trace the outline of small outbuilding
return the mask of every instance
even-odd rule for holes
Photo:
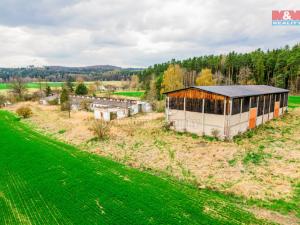
[[[148,113],[152,111],[152,107],[150,103],[140,101],[123,99],[109,98],[101,97],[83,96],[79,96],[74,95],[70,96],[71,102],[71,106],[72,110],[80,110],[84,107],[84,108],[94,112],[95,119],[102,119],[108,121],[116,119],[120,119],[140,113]]]
[[[166,119],[174,130],[181,131],[185,131],[201,135],[216,136],[223,139],[226,138],[230,139],[236,135],[244,132],[266,122],[266,121],[284,114],[287,109],[288,95],[289,90],[263,85],[231,85],[227,86],[194,86],[164,93],[166,96]]]

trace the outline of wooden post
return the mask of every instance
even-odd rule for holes
[[[224,100],[224,114],[223,112],[224,116],[224,128],[223,131],[225,137],[226,135],[226,131],[227,133],[226,126],[227,121],[226,114],[227,109],[226,105],[227,107],[226,102],[226,97]]]
[[[169,121],[169,98],[168,96],[166,100],[167,102],[167,106],[166,115],[166,119],[168,123]]]
[[[243,102],[244,98],[241,98],[240,109],[240,117],[239,122],[240,126],[239,127],[239,131],[241,131],[241,126],[242,114],[242,110]]]
[[[280,105],[281,105],[281,94],[279,94],[279,112],[280,112]],[[281,116],[279,115],[279,116]],[[279,113],[280,114],[280,113]]]
[[[271,104],[272,94],[270,94],[269,97],[269,105],[268,116],[268,120],[270,120],[270,110]]]
[[[226,136],[229,140],[230,136],[230,127],[231,129],[230,125],[230,121],[232,113],[232,97],[229,101],[229,114],[227,118],[228,118],[227,121],[227,132]]]
[[[252,98],[253,97],[249,97],[249,104],[248,117],[248,128],[249,130],[250,116],[251,104],[252,100],[251,102]]]
[[[184,131],[186,131],[186,99],[184,96]]]
[[[205,99],[202,99],[202,135],[204,135],[204,124],[205,118],[204,120],[205,115],[204,110],[205,103]]]
[[[263,111],[262,116],[263,114],[262,120],[262,124],[264,124],[264,119],[265,105],[265,94],[264,96],[263,109]]]
[[[282,114],[286,113],[285,112],[284,107],[286,106],[284,106],[286,99],[285,101],[286,95],[287,94],[283,93],[283,98],[284,96],[283,101]]]
[[[259,101],[260,97],[258,95],[256,102],[257,100],[257,107],[256,105],[257,108],[256,113],[256,117],[255,126],[257,126],[258,113],[259,107]]]

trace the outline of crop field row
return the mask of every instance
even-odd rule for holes
[[[21,122],[12,114],[6,111],[0,111],[0,175],[1,179],[0,186],[0,224],[148,224],[261,224],[266,222],[256,218],[249,212],[243,209],[236,198],[205,189],[199,190],[192,186],[175,181],[167,177],[159,177],[133,169],[93,154],[81,151],[69,145],[55,141],[34,131],[27,125]]]

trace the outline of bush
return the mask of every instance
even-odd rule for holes
[[[168,131],[172,128],[171,127],[175,126],[174,125],[174,123],[173,122],[169,122],[165,121],[162,126],[163,130]]]
[[[33,95],[28,93],[26,95],[25,93],[23,97],[24,101],[33,101],[34,99],[33,100]]]
[[[84,100],[80,102],[80,109],[88,111],[91,110],[91,106],[92,102],[88,100]]]
[[[71,111],[71,103],[69,101],[65,101],[67,102],[61,103],[61,111]]]
[[[163,100],[161,101],[155,101],[152,103],[153,107],[153,110],[157,112],[164,112],[165,110],[165,101]]]
[[[49,106],[50,105],[58,105],[58,98],[51,100],[48,101]]]
[[[211,133],[213,137],[217,140],[220,138],[220,131],[217,129],[212,129]]]
[[[90,128],[90,132],[91,131],[96,135],[99,140],[102,140],[108,137],[109,136],[110,128],[110,123],[103,120],[95,120]]]
[[[16,112],[19,116],[24,118],[28,118],[32,115],[32,111],[29,107],[25,106],[21,106],[23,107],[18,108]]]
[[[0,108],[4,106],[6,102],[6,100],[5,96],[1,95],[0,96]]]
[[[7,101],[8,101],[12,103],[16,103],[18,100],[16,96],[12,93],[8,93],[7,97]]]
[[[75,90],[75,94],[78,95],[86,95],[88,94],[88,90],[84,83],[80,83],[80,85],[79,83]]]

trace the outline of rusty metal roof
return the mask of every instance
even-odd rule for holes
[[[232,98],[262,95],[267,94],[284,93],[289,92],[289,90],[265,85],[228,85],[226,86],[193,86],[191,87],[178,90],[167,92],[165,94],[182,90],[193,88],[201,90],[208,92],[217,94],[225,96]]]

